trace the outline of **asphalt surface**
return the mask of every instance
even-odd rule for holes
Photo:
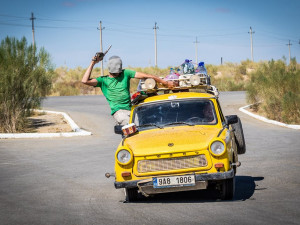
[[[300,180],[299,176],[300,148],[300,131],[279,127],[256,120],[238,111],[239,107],[246,105],[244,92],[221,92],[220,100],[225,115],[236,114],[240,116],[243,125],[247,148],[246,154],[238,156],[243,166],[238,168],[236,180],[236,193],[233,201],[220,201],[210,192],[202,191],[159,195],[153,198],[144,198],[135,203],[124,203],[124,193],[122,189],[115,189],[113,184],[114,178],[108,179],[104,177],[105,172],[113,172],[115,150],[120,141],[121,137],[113,133],[114,120],[109,114],[109,108],[103,96],[53,97],[46,99],[43,104],[44,109],[50,110],[63,111],[69,114],[76,123],[82,128],[94,134],[86,137],[31,139],[15,139],[0,140],[0,224],[59,224],[162,224],[300,224]]]

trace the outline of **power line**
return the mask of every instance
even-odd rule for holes
[[[225,33],[221,31],[235,30],[238,31],[244,29],[242,26],[240,27],[233,27],[218,29],[219,33],[210,33],[206,34],[196,35],[198,37],[213,37],[232,36],[241,35],[245,32],[239,32]],[[181,35],[177,33],[175,34],[169,33],[172,30],[178,30],[190,32],[197,32],[197,29],[186,29],[182,27],[173,27],[172,29],[165,29],[161,30],[160,34],[156,34],[161,37],[165,36],[166,37],[173,37],[190,38],[192,39],[196,36],[192,35]],[[39,16],[34,19],[41,21],[67,22],[72,23],[90,23],[96,21],[88,20],[90,21],[83,20],[79,20],[61,19]],[[294,38],[286,36],[288,35],[278,34],[273,32],[265,31],[260,31],[261,33],[265,33],[266,36],[273,38],[278,40],[285,41],[289,40],[296,43],[299,42]],[[88,26],[83,26],[85,27],[80,26],[76,27],[72,26],[44,26],[40,25],[35,27],[39,28],[60,29],[94,29],[94,27]],[[114,22],[105,20],[104,22],[108,24],[113,24],[118,25],[124,27],[130,27],[136,30],[150,30],[150,28],[119,23]],[[28,17],[13,15],[4,14],[0,14],[0,17],[15,18],[19,20],[26,19],[27,21]],[[0,21],[0,24],[3,25],[13,26],[28,27],[28,25],[12,23],[7,23],[7,21]],[[119,30],[121,32],[125,32],[129,29],[123,30]],[[213,30],[211,29],[206,29],[206,31]],[[162,34],[165,32],[169,34]],[[151,35],[150,33],[146,35]]]
[[[36,20],[52,21],[61,22],[80,22],[85,23],[83,22],[89,23],[93,21],[74,20],[70,20],[58,19],[47,18],[37,17]],[[126,24],[122,24],[108,21],[103,21],[103,22],[111,24],[119,25],[123,27],[131,27],[135,29],[136,30],[141,29],[146,30],[150,30],[150,28],[143,27],[139,26],[134,26]],[[162,30],[162,32],[168,32],[168,34],[160,34],[157,36],[167,36],[165,37],[173,36],[190,38],[194,38],[194,35],[180,35],[177,33],[175,34],[169,33],[168,29],[166,30]],[[209,37],[214,36],[230,36],[232,35],[245,34],[240,32],[238,33],[218,34],[206,34],[196,35],[198,36],[205,37],[205,36]],[[67,28],[76,29],[81,28],[83,27],[79,27],[59,26],[38,26],[41,28],[60,28],[64,29]],[[0,14],[0,16],[10,17],[24,19],[28,19],[25,17],[16,16],[10,15],[6,15]],[[13,24],[13,26],[23,26],[25,25],[19,24]],[[125,31],[124,32],[128,31],[128,29],[124,30],[116,29],[113,30]],[[177,28],[181,30],[182,30],[182,26],[181,28]],[[194,32],[197,30],[194,30],[193,31]],[[89,28],[93,29],[92,27]],[[174,27],[173,31],[175,29]],[[189,30],[190,31],[192,31],[193,30]],[[150,35],[149,32],[148,35]],[[9,25],[11,24],[6,24]]]
[[[115,29],[113,28],[114,29],[111,28],[106,29],[109,31],[118,32],[129,34],[132,34],[145,35],[149,36],[153,34],[150,33],[146,33],[138,32],[134,32],[126,30]]]
[[[39,25],[35,25],[35,28],[39,28],[56,29],[66,29],[81,30],[85,30],[89,29],[90,30],[95,29],[95,27],[90,27],[92,26],[88,27],[86,26],[82,27],[78,27],[62,26],[47,26]],[[30,27],[33,25],[22,24],[10,23],[0,22],[1,25],[13,26],[22,27]]]
[[[297,37],[292,37],[291,35],[287,35],[284,33],[280,33],[280,34],[273,32],[262,30],[258,31],[261,33],[267,34],[266,35],[275,39],[282,40],[286,40],[284,41],[288,40],[297,39]],[[297,42],[296,40],[293,41]]]
[[[269,34],[265,34],[263,35],[269,38],[278,40],[282,42],[287,42],[285,41],[290,40],[292,42],[297,42],[297,40],[286,37],[287,38],[280,37],[282,38],[274,36]]]
[[[37,18],[38,20],[47,21],[62,22],[78,23],[80,22],[87,23],[87,22],[80,21],[76,20],[72,21],[74,20],[69,20],[55,19],[48,19],[40,18],[41,17]]]
[[[4,14],[0,14],[1,17],[8,17],[15,18],[28,19],[27,17],[23,17],[10,15]]]
[[[31,25],[17,24],[6,23],[0,22],[1,25],[16,26],[21,27],[30,27]],[[27,17],[27,19],[28,19],[28,18]]]
[[[216,31],[221,33],[225,31],[231,31],[233,32],[240,31],[244,33],[245,29],[244,25],[243,27],[239,27],[231,28],[233,27],[226,28],[222,27],[221,29],[214,29],[216,28],[211,29],[207,28],[209,29],[202,29],[205,30],[207,33],[208,31],[212,32],[216,32]],[[179,30],[184,33],[189,33],[197,31],[197,28],[189,29],[188,29],[185,27],[173,27],[170,29],[163,29],[163,30],[168,32],[176,30]],[[169,25],[168,28],[170,28]]]
[[[23,17],[22,19],[20,18],[12,18],[6,19],[0,18],[0,22],[11,22],[20,21],[24,21]]]
[[[116,22],[104,21],[109,24],[113,24],[118,25],[124,27],[130,27],[140,29],[149,30],[152,28],[144,27],[135,26],[131,25],[125,24],[114,23]]]
[[[94,27],[88,26],[50,26],[41,25],[37,26],[34,26],[38,28],[61,29],[83,29],[85,30],[90,29],[94,29]],[[184,35],[176,33],[176,34],[169,33],[170,29],[164,29],[156,36],[162,37],[185,38],[189,38],[193,39],[195,36],[193,35]],[[209,33],[205,34],[197,35],[199,37],[218,37],[231,36],[242,35],[245,33],[243,32],[234,32],[230,33]],[[41,17],[37,17],[34,19],[42,21],[49,21],[64,22],[89,23],[93,21],[75,20],[60,19]],[[109,21],[104,21],[107,23],[123,26],[121,27],[130,27],[137,31],[142,29],[143,30],[148,30],[151,28],[148,28],[140,26],[134,26],[126,24],[117,23]],[[0,14],[0,17],[16,18],[17,20],[27,19],[27,17],[11,15],[4,14]],[[288,40],[285,38],[275,37],[276,33],[262,31],[262,32],[267,34],[267,36],[271,37],[278,40],[284,41]],[[1,21],[0,20],[0,24],[3,25],[13,26],[28,27],[28,25],[13,23],[9,23]],[[127,33],[134,33],[134,32],[126,30],[118,29],[110,29],[117,31]],[[152,35],[149,33],[144,33],[136,32],[136,34]],[[235,28],[232,30],[241,30],[241,27],[237,27],[239,28]],[[189,28],[189,31],[197,32],[197,30],[196,29],[190,30]],[[289,38],[292,42],[297,42],[296,40]],[[188,30],[181,27],[177,27],[182,31],[183,29]],[[168,34],[164,34],[164,32],[168,32]],[[229,30],[227,29],[222,29],[225,30]],[[274,34],[275,35],[270,35],[270,34]],[[176,28],[172,29],[173,30]]]
[[[50,26],[52,25],[44,21],[62,22],[60,23],[52,23],[52,24],[63,25],[63,22],[82,23],[87,23],[87,21],[81,20],[72,20],[60,19],[41,17],[40,16],[34,17],[33,12],[30,17],[31,22],[33,41],[33,46],[35,43],[35,28],[55,29],[59,29],[88,30],[92,30],[96,28],[89,26],[84,26],[84,24],[80,24],[83,26]],[[190,32],[187,34],[183,33],[183,34],[173,33],[171,32],[175,30],[169,28],[160,30],[159,35],[157,32],[158,27],[156,21],[154,28],[153,26],[155,37],[155,66],[157,66],[157,38],[159,38],[159,41],[170,42],[184,42],[183,38],[184,39],[194,39],[195,35],[188,35],[192,33]],[[111,32],[118,32],[130,35],[131,36],[145,36],[142,38],[149,41],[152,34],[145,31],[152,28],[146,28],[141,26],[137,26],[106,21],[106,23],[117,25],[113,27],[106,29],[108,34]],[[216,33],[205,31],[209,33],[201,33],[200,35],[196,35],[196,40],[195,44],[196,52],[196,62],[198,57],[198,42],[197,38],[199,37],[203,38],[208,37],[212,40],[214,40],[217,42],[226,38],[226,35],[229,39],[232,36],[242,35],[246,35],[246,32],[238,32],[241,29],[235,29],[237,32],[231,32],[227,30],[229,29],[224,29],[224,32]],[[262,46],[256,45],[256,47],[271,47],[280,46],[275,44],[281,42],[281,46],[283,45],[282,41],[288,41],[289,53],[289,58],[291,58],[290,47],[292,43],[296,44],[300,43],[297,39],[293,38],[287,39],[288,35],[280,34],[282,35],[277,34],[273,32],[265,31],[260,31],[260,35],[255,37],[261,40],[263,36],[278,40],[279,41],[274,41],[274,45]],[[29,27],[29,24],[23,24],[19,22],[23,20],[28,20],[28,17],[19,16],[3,14],[0,14],[0,25],[6,26]],[[253,51],[253,37],[254,31],[252,31],[252,27],[250,27],[250,33],[249,31],[251,42],[251,58],[254,62]],[[198,32],[197,28],[192,30],[193,34]],[[176,29],[177,30],[188,30],[183,27]],[[38,21],[39,25],[34,24],[34,20]],[[48,24],[50,25],[41,25],[40,23]],[[227,47],[231,45],[226,44]],[[117,26],[122,26],[123,28]],[[102,43],[100,47],[101,50]],[[233,45],[237,47],[237,45]]]

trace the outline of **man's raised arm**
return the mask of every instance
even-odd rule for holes
[[[96,86],[97,84],[97,80],[95,79],[90,79],[90,76],[92,71],[95,64],[99,62],[103,59],[104,55],[102,57],[102,55],[100,56],[96,55],[92,60],[84,75],[82,79],[82,83],[90,86]]]

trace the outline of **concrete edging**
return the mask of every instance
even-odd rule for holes
[[[72,120],[70,116],[63,112],[50,111],[44,110],[35,110],[33,111],[44,113],[60,114],[61,115],[66,119],[68,123],[71,127],[73,131],[73,132],[50,133],[0,133],[0,139],[19,138],[40,138],[59,137],[67,137],[84,136],[88,136],[92,134],[92,133],[79,128],[77,124]]]
[[[245,109],[251,106],[253,104],[251,104],[240,108],[239,107],[239,111],[240,111],[248,115],[264,122],[280,126],[293,129],[298,129],[298,130],[300,129],[300,125],[292,125],[286,124],[273,120],[268,119],[266,118],[252,113]]]

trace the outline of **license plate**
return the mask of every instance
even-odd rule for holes
[[[195,184],[195,176],[193,175],[186,175],[182,176],[178,176],[160,177],[154,177],[153,180],[153,187],[156,188],[167,188],[171,187],[190,186],[194,186]]]

